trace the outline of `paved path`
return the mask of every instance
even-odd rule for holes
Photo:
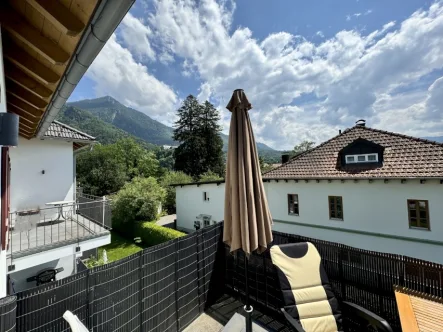
[[[174,222],[174,219],[176,219],[176,214],[171,214],[173,215],[169,215],[161,217],[156,223],[158,225],[159,225],[167,227],[172,227]]]

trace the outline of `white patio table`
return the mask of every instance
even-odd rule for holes
[[[58,215],[56,219],[51,222],[53,222],[63,220],[61,219],[66,220],[65,216],[63,214],[63,207],[73,203],[76,201],[56,201],[52,202],[49,202],[44,205],[49,206],[59,207],[58,208]]]

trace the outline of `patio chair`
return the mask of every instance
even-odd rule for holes
[[[327,332],[346,331],[343,326],[343,319],[340,304],[344,315],[352,315],[353,319],[363,320],[372,331],[393,332],[387,321],[375,314],[353,303],[347,302],[339,303],[333,292],[327,276],[321,262],[321,258],[316,248],[312,243],[305,242],[272,246],[270,250],[271,259],[276,268],[283,296],[284,308],[281,309],[286,319],[297,332]]]

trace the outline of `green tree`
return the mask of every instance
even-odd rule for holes
[[[263,174],[273,169],[273,166],[271,164],[267,163],[263,157],[259,156],[259,163],[261,171],[262,175]]]
[[[141,176],[144,177],[156,176],[159,168],[159,163],[156,158],[155,154],[145,149],[132,138],[120,139],[116,144],[109,146],[115,149],[116,158],[118,158],[125,165],[125,169],[128,181],[132,180],[135,177]]]
[[[208,167],[208,171],[215,173],[220,176],[224,176],[225,170],[225,163],[223,151],[223,141],[220,136],[221,126],[219,125],[220,117],[218,110],[209,102],[205,101],[202,107],[200,115],[199,127],[200,135],[205,142],[205,148],[206,162]]]
[[[151,177],[147,178],[135,177],[128,183],[114,196],[112,201],[113,223],[113,227],[118,231],[128,236],[132,236],[133,227],[135,222],[154,221],[158,219],[159,212],[159,208],[164,200],[166,193],[165,189],[160,186],[155,178]]]
[[[295,155],[297,155],[303,152],[307,151],[311,149],[315,146],[315,142],[306,140],[295,146],[292,152]]]
[[[218,174],[211,171],[210,171],[203,173],[199,178],[199,182],[203,182],[218,181],[222,181],[225,179],[219,175]]]
[[[170,186],[173,184],[181,184],[194,182],[193,181],[192,177],[182,172],[176,171],[172,171],[165,173],[160,181],[160,183],[165,190],[166,190],[166,194],[165,199],[163,205],[164,209],[169,213],[167,214],[172,214],[176,213],[176,192],[175,187]]]
[[[161,146],[156,151],[156,156],[159,162],[159,166],[166,169],[167,170],[172,171],[174,167],[174,161],[175,163],[174,156],[174,149],[173,147],[167,148],[165,148]]]
[[[114,150],[109,146],[95,145],[92,151],[79,154],[76,159],[77,173],[77,184],[84,189],[84,192],[89,194],[101,196],[117,192],[124,184],[126,180],[125,165],[117,158],[116,158]]]
[[[220,175],[224,174],[224,161],[222,149],[223,143],[219,135],[221,129],[218,123],[220,117],[218,111],[208,101],[201,105],[195,97],[191,95],[186,98],[178,112],[179,120],[175,123],[174,140],[179,141],[180,145],[174,150],[174,154],[175,160],[174,169],[178,171],[182,171],[196,178],[205,172],[212,171]]]

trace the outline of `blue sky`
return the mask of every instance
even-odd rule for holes
[[[229,113],[224,108],[233,89],[244,88],[254,107],[250,112],[257,139],[277,149],[290,148],[306,138],[319,143],[337,134],[339,130],[352,126],[357,119],[365,118],[369,126],[419,136],[443,136],[443,5],[442,1],[394,0],[387,1],[363,0],[318,0],[310,1],[280,0],[271,2],[267,0],[138,0],[92,65],[72,95],[70,100],[75,100],[110,95],[124,104],[133,107],[170,126],[175,121],[175,111],[187,95],[194,94],[202,100],[208,99],[222,112],[222,124],[226,133],[229,128]]]

